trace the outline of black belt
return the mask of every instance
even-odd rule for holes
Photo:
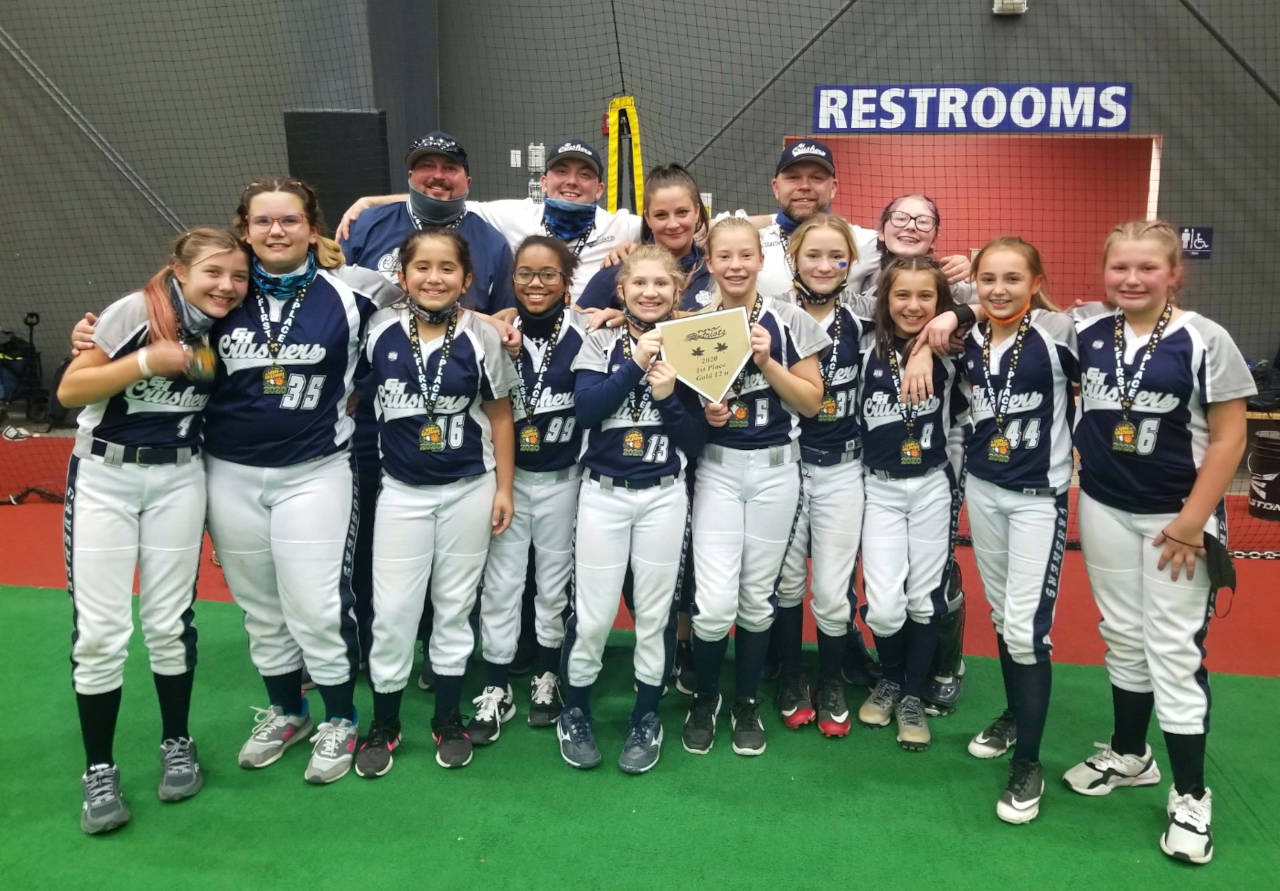
[[[821,467],[833,466],[858,460],[861,456],[861,448],[838,452],[821,450],[801,445],[801,454],[803,463]]]
[[[127,464],[149,465],[182,464],[189,463],[199,452],[198,447],[159,448],[126,446],[95,438],[92,442],[90,449],[92,455],[103,458],[106,464],[116,466]]]
[[[676,474],[636,479],[607,476],[587,467],[582,474],[587,479],[599,483],[603,490],[608,491],[616,488],[632,490],[641,490],[660,486],[664,488],[671,486],[680,478]]]
[[[937,465],[920,472],[897,472],[897,471],[866,468],[867,473],[881,480],[892,480],[915,479],[922,478],[928,475],[934,471],[940,469],[942,465]]]

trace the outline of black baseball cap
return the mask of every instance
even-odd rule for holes
[[[826,169],[834,176],[836,172],[832,152],[824,143],[810,139],[804,139],[791,144],[785,148],[781,155],[776,168],[775,174],[796,163],[803,162],[810,162],[818,164]]]
[[[603,165],[599,154],[594,147],[580,140],[570,140],[557,144],[553,149],[546,163],[547,169],[558,160],[571,157],[586,161],[593,166],[599,178],[603,178]]]
[[[412,169],[415,163],[423,157],[433,154],[441,155],[459,163],[469,175],[469,165],[466,150],[454,136],[443,131],[435,130],[411,143],[406,158],[406,167]]]

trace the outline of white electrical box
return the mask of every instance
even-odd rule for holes
[[[1020,15],[1026,13],[1028,8],[1028,0],[993,0],[993,4],[992,13],[998,15]]]
[[[522,153],[520,149],[511,149],[509,155],[509,167],[519,169],[522,164]]]

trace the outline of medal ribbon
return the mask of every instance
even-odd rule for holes
[[[593,221],[586,230],[576,241],[570,248],[574,257],[579,257],[595,229],[595,222]],[[542,226],[546,235],[550,237],[556,238],[550,227],[544,219],[542,222]]]
[[[645,411],[650,407],[652,394],[651,386],[646,379],[642,379],[644,397],[637,403],[634,386],[627,394],[628,409],[633,423],[638,425]],[[624,361],[630,362],[633,358],[631,346],[632,337],[629,331],[624,331],[622,338],[622,350]]]
[[[761,296],[757,294],[748,319],[748,328],[750,337],[750,329],[757,324],[762,311],[763,304],[763,300]],[[752,359],[750,356],[747,362],[737,376],[731,388],[734,393],[740,397],[745,378],[746,372],[752,363]]]
[[[410,317],[409,335],[419,387],[424,400],[424,412],[432,423],[436,423],[435,410],[442,384],[445,367],[450,356],[456,328],[458,315],[454,313],[448,321],[440,350],[440,356],[433,381],[428,388],[426,377],[426,361],[419,338],[416,320]]]
[[[914,432],[917,408],[906,403],[901,399],[902,381],[896,345],[889,350],[888,360],[895,398],[898,402],[899,410],[905,426],[908,439],[914,439]]]
[[[1019,362],[1025,339],[1030,323],[1030,313],[1024,313],[1020,321],[1010,353],[1009,365],[1003,388],[997,391],[996,381],[991,372],[991,339],[992,327],[989,321],[984,323],[982,352],[983,374],[991,392],[994,421],[998,434],[1002,436],[1012,392],[1014,375]]]
[[[517,388],[526,419],[530,423],[534,423],[534,411],[540,400],[544,385],[544,376],[551,363],[553,354],[557,346],[565,313],[561,312],[556,318],[547,347],[545,349],[540,367],[537,372],[530,400],[526,390],[524,372],[524,361],[525,351],[522,350],[516,360],[517,370]]]
[[[290,305],[288,313],[281,325],[278,339],[273,337],[272,328],[266,298],[259,292],[256,297],[261,323],[272,360],[277,360],[281,349],[293,324],[298,310],[314,277],[299,288]]]
[[[1134,375],[1126,387],[1124,364],[1124,332],[1125,318],[1122,312],[1117,311],[1114,333],[1115,375],[1121,403],[1122,421],[1127,422],[1130,410],[1137,393],[1148,362],[1162,338],[1172,313],[1173,304],[1167,301],[1153,329]]]
[[[837,305],[834,310],[835,318],[831,329],[832,347],[826,363],[822,368],[822,376],[824,392],[824,399],[831,394],[831,385],[836,369],[842,329],[841,307]]]

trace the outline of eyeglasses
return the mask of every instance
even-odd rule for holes
[[[305,216],[296,214],[289,214],[278,217],[273,217],[262,215],[249,218],[248,223],[251,228],[265,230],[269,230],[274,223],[279,223],[282,228],[287,230],[297,228],[306,222]]]
[[[914,216],[902,211],[895,211],[890,213],[888,219],[895,227],[904,228],[910,223],[914,221],[917,230],[921,232],[930,232],[937,226],[937,219],[931,215],[923,214]]]
[[[514,281],[519,284],[530,284],[536,276],[542,284],[551,286],[558,284],[565,279],[562,272],[548,267],[537,271],[526,267],[522,267],[515,270],[513,277]]]

